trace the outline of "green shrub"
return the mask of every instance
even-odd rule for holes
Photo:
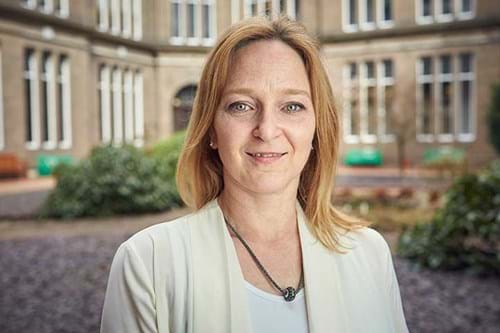
[[[155,145],[148,151],[148,155],[157,160],[160,165],[160,172],[168,179],[172,181],[175,187],[175,178],[177,162],[185,139],[186,131],[182,131],[176,133],[166,140],[160,142]]]
[[[178,206],[180,202],[175,188],[162,170],[163,166],[159,164],[159,160],[148,156],[143,151],[131,146],[116,147],[110,146],[102,146],[93,149],[89,158],[74,166],[65,166],[59,167],[54,171],[57,181],[57,185],[44,204],[40,212],[40,217],[70,218],[88,216],[107,216],[117,214],[133,214],[159,211]]]
[[[483,274],[500,274],[500,161],[496,161],[482,173],[466,175],[456,180],[446,194],[444,207],[440,209],[429,223],[417,225],[413,228],[403,232],[399,239],[398,252],[401,256],[413,259],[418,265],[432,268],[455,269],[466,269],[474,273]]]

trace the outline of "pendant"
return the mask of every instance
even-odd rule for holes
[[[291,287],[288,287],[284,290],[283,295],[284,299],[288,302],[290,302],[294,300],[296,295],[296,291],[295,288]]]

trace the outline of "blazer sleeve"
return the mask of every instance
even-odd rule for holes
[[[389,304],[392,315],[395,332],[400,333],[405,333],[409,332],[406,322],[401,298],[399,286],[394,266],[390,249],[386,241],[384,239],[385,255],[385,276],[386,288],[388,295]]]
[[[100,333],[133,332],[150,333],[157,333],[156,316],[155,297],[153,285],[144,262],[139,256],[131,243],[125,242],[118,249],[113,260],[110,271],[105,297],[102,315]]]

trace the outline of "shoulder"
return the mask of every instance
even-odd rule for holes
[[[147,261],[155,255],[162,255],[174,252],[179,255],[183,252],[189,251],[191,240],[191,230],[193,225],[196,225],[210,218],[210,212],[214,209],[213,204],[209,203],[204,207],[194,212],[172,220],[159,223],[146,228],[134,234],[120,245],[120,249],[122,248],[127,251],[133,251],[142,259]]]
[[[347,241],[356,248],[360,248],[360,250],[368,251],[370,252],[374,251],[378,253],[384,253],[389,250],[388,244],[384,237],[377,231],[369,227],[364,227],[359,229],[353,230],[344,235],[349,241]]]
[[[355,259],[354,261],[367,263],[374,268],[381,268],[391,256],[391,252],[387,242],[379,232],[369,227],[364,227],[359,229],[353,230],[341,235],[340,240],[341,244],[345,246],[346,256],[346,260],[351,259]]]

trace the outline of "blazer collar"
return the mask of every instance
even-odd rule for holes
[[[223,215],[216,199],[209,203],[197,214],[198,218],[191,225],[191,243],[193,254],[193,291],[194,295],[193,314],[193,332],[238,332],[245,333],[251,331],[248,303],[244,280],[233,242],[225,225]],[[343,309],[338,305],[342,303],[342,293],[338,278],[338,269],[335,258],[335,253],[327,249],[313,236],[304,213],[298,201],[296,205],[303,260],[305,290],[309,328],[309,332],[346,332],[346,315]]]

